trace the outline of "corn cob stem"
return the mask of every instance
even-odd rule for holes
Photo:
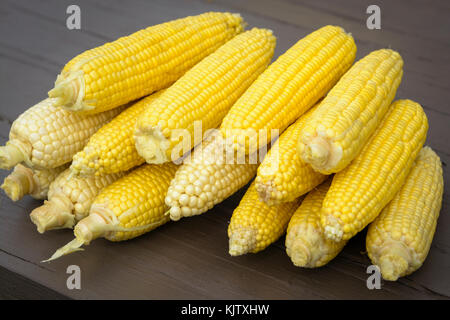
[[[323,166],[329,162],[334,163],[335,159],[339,159],[342,155],[342,149],[336,148],[332,151],[332,147],[323,137],[314,137],[309,144],[305,146],[304,155],[304,159],[308,160],[313,159],[318,166]]]
[[[264,70],[270,62],[274,51],[276,40],[271,30],[254,28],[249,31],[237,35],[188,71],[141,114],[136,124],[135,140],[137,149],[141,156],[145,158],[148,163],[159,163],[176,160],[189,150],[181,150],[177,153],[175,147],[180,143],[179,139],[173,137],[174,130],[183,129],[190,133],[190,139],[182,142],[190,142],[190,149],[202,140],[194,138],[196,123],[201,123],[202,131],[218,127],[232,105]]]
[[[395,96],[396,91],[401,81],[403,61],[401,57],[397,52],[387,49],[381,49],[371,53],[359,61],[346,73],[342,77],[319,105],[312,118],[306,123],[298,140],[298,147],[299,156],[317,171],[326,174],[336,173],[342,170],[357,156],[381,122]]]
[[[1,187],[5,192],[8,196],[8,197],[14,201],[18,201],[25,195],[29,193],[33,193],[37,187],[33,179],[31,170],[23,166],[16,166],[15,170],[7,177],[5,179]]]
[[[68,165],[64,165],[53,169],[45,169],[41,170],[37,169],[33,169],[20,164],[15,166],[15,167],[13,172],[5,178],[3,185],[1,187],[5,192],[13,201],[17,201],[26,195],[30,194],[34,199],[45,199],[50,185],[56,178]]]
[[[4,146],[0,146],[0,168],[8,170],[15,166],[15,165],[19,163],[24,162],[31,165],[29,158],[23,151],[23,147],[19,147],[18,145],[23,145],[24,143],[18,140],[11,140]]]
[[[70,73],[65,76],[58,75],[57,79],[55,82],[55,87],[48,92],[49,98],[55,98],[55,105],[63,106],[64,105],[70,105],[70,111],[90,110],[94,108],[94,106],[84,103],[82,99],[84,92],[84,86],[83,77],[84,75],[82,70],[77,70],[70,74]],[[82,65],[81,63],[78,65]]]
[[[91,205],[95,198],[101,190],[123,176],[122,172],[100,176],[76,177],[69,168],[58,176],[50,185],[48,195],[48,201],[45,201],[43,205],[33,210],[30,215],[31,220],[36,225],[39,232],[42,233],[48,230],[66,228],[72,228],[76,222],[88,215]]]
[[[200,15],[179,19],[150,27],[84,52],[74,58],[67,63],[56,80],[54,88],[48,92],[49,96],[55,98],[57,105],[69,110],[90,114],[112,109],[118,106],[169,86],[193,66],[243,30],[244,23],[241,17],[235,14],[216,12],[209,12]]]
[[[88,245],[92,240],[103,237],[111,241],[121,241],[137,237],[169,221],[169,217],[166,213],[168,208],[164,203],[164,199],[171,180],[175,174],[177,166],[172,163],[161,165],[143,165],[107,187],[101,191],[90,208],[90,214],[78,222],[74,229],[75,239],[56,251],[51,258],[45,261],[50,261],[72,252],[78,251],[82,245]]]
[[[104,211],[98,206],[93,213],[79,222],[74,229],[75,239],[59,249],[48,259],[41,262],[48,262],[59,258],[64,255],[83,250],[80,246],[89,245],[91,241],[100,238],[105,237],[116,232],[131,232],[144,230],[164,224],[169,220],[166,216],[155,222],[137,227],[126,228],[122,227],[112,211],[107,209]]]
[[[37,227],[38,233],[44,233],[45,231],[54,229],[71,228],[75,225],[75,216],[72,212],[74,208],[72,201],[64,194],[59,194],[53,197],[52,197],[51,201],[44,201],[44,205],[41,206],[35,209],[31,212],[30,217],[32,221]]]
[[[93,115],[88,116],[76,114],[55,106],[55,99],[48,98],[31,107],[23,113],[13,122],[9,135],[9,140],[6,144],[6,146],[0,147],[0,168],[9,169],[18,163],[23,162],[30,167],[42,169],[53,169],[71,161],[74,155],[83,148],[85,144],[94,133],[102,126],[109,121],[124,109],[127,105],[118,108]]]

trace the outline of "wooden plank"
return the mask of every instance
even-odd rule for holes
[[[15,273],[1,267],[0,268],[0,284],[2,285],[2,289],[0,291],[0,300],[15,300],[19,299],[34,300],[50,300],[59,299],[57,300],[67,299],[67,297],[63,296],[58,293],[47,288],[43,286],[30,281],[26,278],[18,275]]]
[[[27,214],[42,202],[27,198],[14,204],[2,194],[0,200],[0,266],[13,273],[31,287],[46,288],[65,297],[78,298],[192,298],[196,299],[215,298],[331,299],[336,298],[394,299],[407,298],[448,298],[450,294],[450,282],[445,272],[450,268],[450,234],[445,230],[450,226],[449,209],[449,193],[445,191],[443,208],[429,257],[419,271],[394,283],[383,282],[383,290],[367,290],[366,285],[366,269],[370,262],[364,252],[364,232],[353,239],[339,256],[326,267],[315,270],[304,270],[293,266],[284,251],[284,237],[261,253],[238,257],[228,257],[226,230],[229,218],[244,191],[243,190],[204,215],[169,224],[137,239],[121,243],[111,243],[105,240],[97,240],[83,251],[48,264],[39,263],[59,247],[74,237],[69,229],[39,235]],[[251,26],[268,27],[279,37],[275,57],[282,53],[300,38],[321,25],[335,23],[343,26],[354,34],[358,45],[358,58],[377,48],[390,45],[400,51],[405,58],[405,75],[398,97],[416,99],[424,104],[430,123],[428,144],[437,150],[445,164],[450,162],[450,153],[445,139],[449,132],[447,103],[450,97],[446,75],[450,70],[448,40],[442,30],[432,33],[427,29],[414,33],[412,29],[421,22],[399,20],[400,6],[395,5],[383,19],[383,31],[372,31],[365,30],[365,21],[358,21],[359,8],[348,4],[351,8],[345,12],[330,1],[323,5],[327,10],[314,2],[279,1],[276,5],[269,1],[172,1],[158,0],[154,1],[132,0],[125,5],[119,0],[77,1],[82,11],[82,31],[69,31],[65,26],[65,9],[71,2],[67,0],[9,1],[0,3],[0,67],[4,72],[0,73],[0,97],[5,107],[0,108],[0,142],[5,143],[11,122],[29,106],[43,98],[64,63],[79,52],[156,23],[211,10],[241,12]],[[66,268],[73,264],[79,265],[82,272],[82,290],[68,290],[66,286]],[[415,17],[424,7],[415,1],[409,6]],[[448,171],[445,167],[445,184],[450,181]],[[440,8],[447,8],[446,2],[439,2]],[[8,173],[1,171],[0,180]],[[433,15],[430,8],[424,15]]]

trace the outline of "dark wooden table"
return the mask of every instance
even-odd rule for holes
[[[119,243],[97,240],[83,252],[73,254],[51,263],[39,263],[74,236],[70,230],[53,231],[40,236],[28,216],[29,212],[42,203],[28,197],[14,204],[2,192],[0,215],[0,298],[90,298],[207,299],[233,298],[240,299],[324,299],[347,298],[378,299],[445,299],[450,297],[450,238],[449,193],[447,188],[436,233],[428,258],[420,270],[394,283],[383,282],[381,290],[369,290],[366,286],[366,268],[371,264],[365,252],[365,233],[358,235],[333,262],[321,269],[307,270],[294,267],[284,251],[284,237],[261,253],[237,257],[229,257],[226,229],[232,211],[243,194],[242,190],[206,214],[166,225],[135,240]],[[448,186],[450,157],[449,144],[450,126],[450,2],[443,0],[430,2],[415,0],[385,1],[306,1],[233,0],[229,1],[143,0],[123,1],[117,0],[71,1],[1,0],[0,6],[0,135],[2,144],[6,141],[11,123],[25,109],[44,98],[64,63],[79,53],[150,25],[211,10],[240,12],[250,25],[271,28],[278,38],[276,57],[309,32],[326,24],[338,24],[354,35],[358,49],[358,59],[376,49],[387,47],[400,51],[405,61],[403,81],[398,91],[397,98],[410,98],[423,104],[429,119],[430,127],[427,144],[437,151],[444,163],[445,182]],[[74,3],[81,7],[81,30],[67,30],[66,25],[66,7]],[[366,25],[368,4],[378,4],[381,8],[382,30],[367,30]],[[68,265],[78,265],[81,269],[81,290],[69,290],[66,286]],[[1,171],[0,179],[7,173]]]

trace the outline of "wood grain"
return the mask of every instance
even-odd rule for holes
[[[429,257],[419,271],[394,283],[383,282],[381,290],[368,290],[366,286],[366,267],[371,264],[365,253],[365,232],[352,239],[342,253],[326,267],[314,270],[306,270],[294,267],[285,253],[283,238],[261,253],[234,258],[229,256],[226,230],[230,216],[243,194],[242,190],[204,215],[168,224],[142,237],[123,243],[112,243],[105,240],[97,240],[83,251],[50,263],[40,263],[59,247],[72,239],[72,231],[64,230],[39,235],[28,217],[29,212],[42,202],[27,198],[13,204],[3,193],[0,198],[0,298],[84,298],[209,299],[448,299],[450,295],[450,239],[449,192],[445,190],[443,207]],[[326,24],[338,24],[354,35],[358,48],[358,59],[375,49],[389,47],[399,51],[405,59],[404,78],[396,96],[416,100],[424,106],[431,125],[427,143],[437,151],[444,163],[445,184],[449,182],[450,151],[448,145],[450,114],[450,84],[447,77],[450,72],[450,19],[450,5],[443,0],[429,4],[424,1],[378,1],[382,11],[382,30],[371,31],[365,27],[365,10],[370,1],[251,0],[247,1],[235,0],[192,1],[184,0],[135,0],[129,1],[109,0],[77,1],[82,13],[82,30],[70,31],[65,27],[66,9],[72,1],[42,0],[0,1],[0,102],[0,144],[6,142],[11,122],[28,107],[44,98],[64,63],[80,52],[147,26],[173,19],[212,10],[240,12],[250,25],[272,29],[277,37],[276,57],[309,32]],[[82,274],[82,290],[68,290],[66,286],[66,268],[73,264],[80,266]],[[8,173],[1,171],[0,180]]]

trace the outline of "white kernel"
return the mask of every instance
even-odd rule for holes
[[[194,208],[197,206],[197,200],[198,198],[194,196],[191,196],[189,200],[189,207]]]
[[[180,195],[180,193],[176,191],[172,191],[170,194],[170,196],[174,199],[178,199]]]
[[[185,189],[186,194],[190,195],[194,195],[194,193],[195,191],[193,186],[191,185],[187,185]]]
[[[181,209],[181,213],[183,217],[187,217],[192,215],[191,213],[191,209],[187,207],[183,206]]]
[[[189,202],[189,196],[185,194],[181,194],[178,200],[181,206],[186,206]]]
[[[178,220],[181,218],[181,209],[179,207],[175,206],[173,207],[171,207],[169,212],[171,220],[177,221]]]
[[[181,185],[176,184],[178,185],[175,185],[174,190],[180,193],[181,193],[185,190],[184,189]]]
[[[205,201],[200,198],[197,198],[197,202],[196,205],[198,209],[202,209],[205,205]]]

